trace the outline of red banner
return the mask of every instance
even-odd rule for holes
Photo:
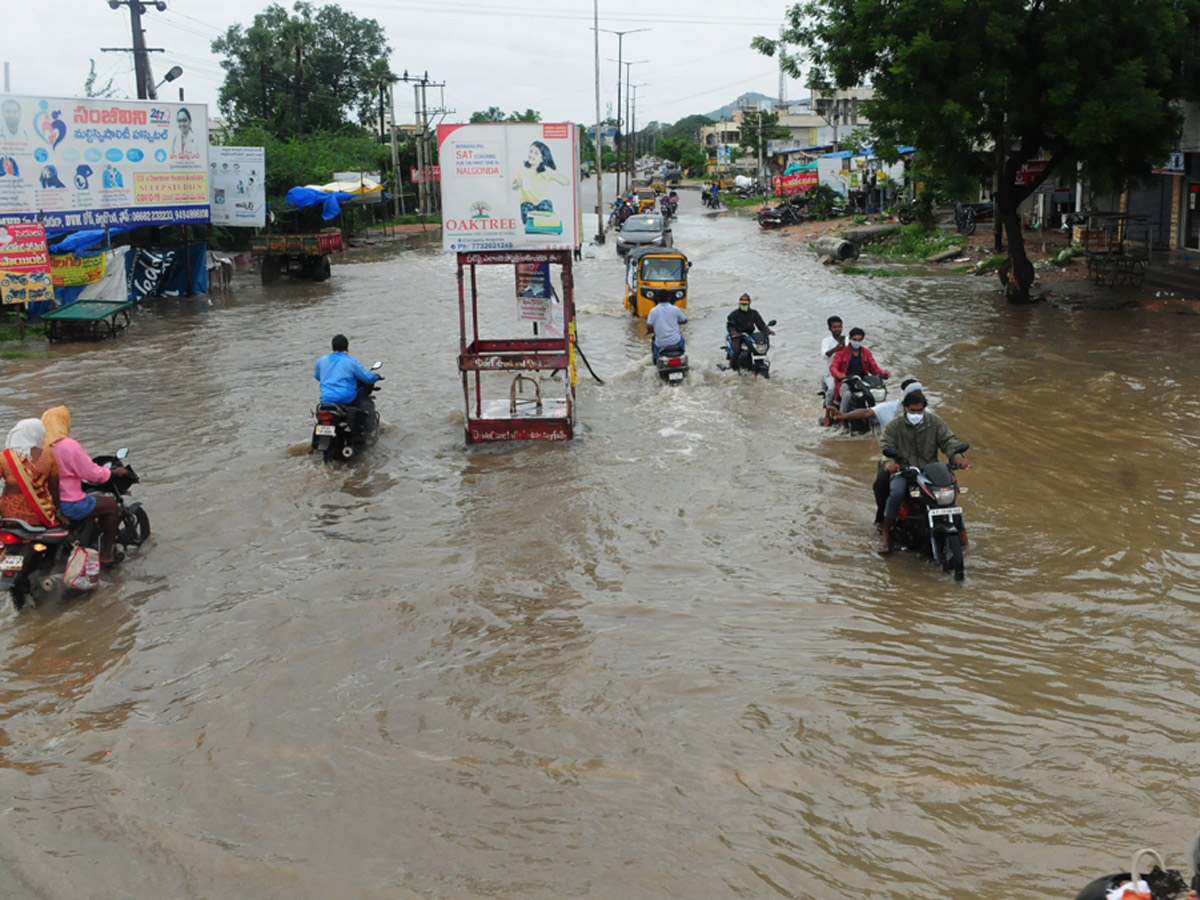
[[[1048,164],[1048,160],[1030,160],[1023,164],[1017,172],[1014,181],[1016,186],[1024,186],[1030,184],[1039,177],[1046,168]]]
[[[777,176],[773,178],[774,195],[787,195],[806,192],[818,184],[818,172],[814,169],[785,176]]]
[[[413,184],[424,183],[440,183],[441,179],[440,165],[436,166],[428,166],[424,167],[424,177],[422,177],[422,173],[417,167],[411,167],[411,180]]]

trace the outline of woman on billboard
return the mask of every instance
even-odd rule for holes
[[[570,179],[558,172],[549,146],[541,141],[532,141],[527,159],[512,182],[512,189],[520,191],[520,213],[526,234],[563,233],[563,222],[554,212],[554,207],[549,195],[555,185],[570,185]]]

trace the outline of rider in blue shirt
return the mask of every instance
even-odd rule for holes
[[[314,368],[314,376],[320,383],[320,401],[345,405],[362,405],[357,402],[366,387],[365,397],[370,398],[369,387],[382,378],[378,374],[369,371],[356,359],[348,354],[348,340],[344,335],[338,334],[332,338],[332,352],[318,359]]]

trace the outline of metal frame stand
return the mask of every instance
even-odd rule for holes
[[[577,373],[574,354],[575,316],[571,250],[458,252],[457,262],[460,326],[460,352],[457,363],[461,374],[466,415],[465,430],[467,444],[519,440],[563,441],[573,439]],[[562,266],[563,336],[499,340],[481,338],[479,331],[479,300],[476,267],[480,265],[508,265],[525,264],[546,263]],[[564,373],[562,397],[544,396],[538,379],[529,377],[530,372],[548,371]],[[486,372],[514,376],[505,380],[506,396],[485,401],[483,393]],[[526,395],[526,384],[532,385],[532,395]]]

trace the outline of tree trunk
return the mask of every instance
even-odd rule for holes
[[[1000,271],[1001,282],[1004,286],[1006,299],[1012,304],[1023,304],[1032,302],[1031,289],[1034,278],[1034,268],[1027,255],[1019,214],[1010,192],[1004,192],[1007,202],[1002,207],[1001,196],[997,195],[995,215],[1002,219],[1008,247],[1008,259]]]

